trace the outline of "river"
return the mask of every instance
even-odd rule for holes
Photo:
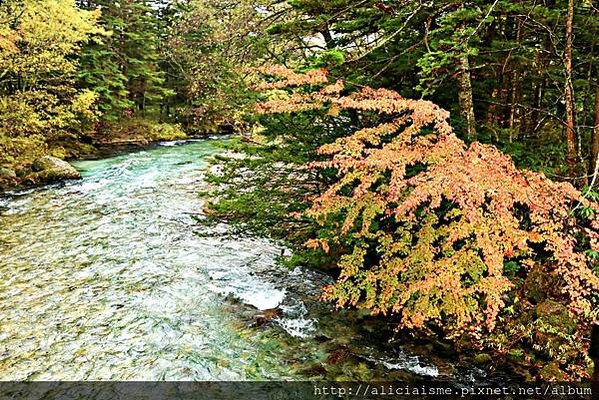
[[[206,159],[221,151],[214,140],[165,143],[145,150],[74,163],[84,179],[8,194],[0,199],[0,380],[271,380],[317,378],[326,379],[439,379],[475,381],[485,376],[479,369],[463,371],[449,361],[429,355],[419,356],[412,346],[388,342],[378,322],[352,310],[336,313],[316,299],[320,287],[329,281],[328,276],[298,268],[291,271],[277,265],[276,257],[287,250],[269,240],[233,233],[226,224],[210,228],[198,222],[203,204],[197,193],[206,185],[203,178],[209,165]],[[263,326],[255,326],[252,319],[258,310],[279,307],[283,314]]]

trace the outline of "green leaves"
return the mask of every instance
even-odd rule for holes
[[[158,11],[146,0],[139,2],[118,2],[98,0],[87,3],[92,8],[101,7],[102,12],[100,22],[106,33],[89,43],[85,48],[81,57],[82,72],[79,77],[82,85],[100,93],[100,107],[104,112],[104,119],[114,121],[120,118],[125,110],[136,109],[143,114],[147,109],[157,105],[163,98],[172,96],[173,92],[164,88],[164,75],[158,64],[160,59],[159,48],[159,30]]]
[[[75,82],[79,67],[77,54],[92,35],[100,35],[104,33],[97,25],[98,13],[79,9],[70,0],[52,0],[47,2],[31,1],[11,1],[0,3],[0,72],[0,116],[0,164],[16,165],[21,168],[27,167],[37,157],[46,153],[50,145],[57,141],[67,139],[84,131],[97,121],[97,96],[95,92],[78,88]],[[19,15],[13,22],[9,15]]]

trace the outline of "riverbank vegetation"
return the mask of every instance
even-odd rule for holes
[[[157,140],[221,131],[242,133],[227,145],[231,153],[215,159],[206,214],[250,231],[285,241],[295,253],[281,262],[328,270],[338,281],[324,290],[323,299],[342,307],[359,307],[391,322],[399,330],[452,341],[458,351],[470,352],[490,368],[509,360],[515,372],[528,379],[585,380],[593,365],[587,354],[590,324],[599,317],[599,224],[597,220],[599,157],[599,8],[587,0],[410,1],[348,0],[326,1],[173,0],[69,1],[7,0],[0,5],[0,166],[24,174],[36,158],[48,153],[64,157],[80,154],[99,143]]]

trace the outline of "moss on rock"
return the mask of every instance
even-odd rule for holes
[[[51,156],[46,156],[35,160],[32,165],[33,174],[28,175],[27,180],[34,184],[47,183],[69,179],[80,179],[81,177],[79,172],[67,162]]]
[[[484,364],[488,364],[492,362],[493,360],[492,356],[486,353],[479,353],[481,354],[477,354],[474,358],[474,361],[475,363],[480,365]]]

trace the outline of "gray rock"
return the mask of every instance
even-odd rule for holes
[[[17,177],[16,172],[11,169],[3,167],[0,167],[0,180],[9,180],[16,179]]]
[[[67,162],[51,156],[44,156],[34,161],[32,168],[35,172],[33,179],[39,182],[47,182],[58,181],[66,179],[80,179],[81,177],[79,172]]]

